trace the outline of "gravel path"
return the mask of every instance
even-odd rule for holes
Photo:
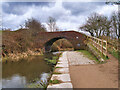
[[[94,61],[95,60],[91,60],[84,56],[81,52],[70,51],[68,52],[67,53],[67,57],[69,61],[69,65],[78,65],[91,64],[95,64]]]
[[[116,59],[110,55],[109,54],[109,58],[111,59],[107,60],[107,63],[101,64],[94,64],[94,60],[90,60],[86,57],[85,57],[79,52],[71,51],[73,52],[67,52],[67,57],[69,61],[69,66],[70,76],[73,86],[73,88],[114,88],[118,88],[118,60]],[[108,90],[106,89],[104,89],[104,90]],[[110,89],[113,90],[115,89]],[[99,89],[101,90],[103,90],[101,89]]]

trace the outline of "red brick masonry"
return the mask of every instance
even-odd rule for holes
[[[86,35],[83,34],[75,31],[61,31],[57,32],[41,32],[36,35],[39,35],[40,37],[41,38],[37,37],[36,39],[37,43],[36,43],[39,49],[41,47],[42,48],[46,51],[49,51],[52,44],[57,40],[64,38],[71,42],[75,50],[78,49],[84,49],[85,47],[85,43],[84,42],[86,38]]]

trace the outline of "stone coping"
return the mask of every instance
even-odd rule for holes
[[[67,55],[67,51],[66,51],[62,53],[61,58],[60,56],[57,64],[56,67],[61,67],[59,68],[55,68],[54,72],[61,73],[59,74],[53,74],[50,80],[57,80],[61,81],[61,83],[55,84],[49,84],[47,88],[47,90],[49,90],[51,88],[69,88],[70,89],[71,88],[72,90],[73,86],[74,85],[72,85],[70,76],[69,71],[69,67],[67,57],[66,53]]]

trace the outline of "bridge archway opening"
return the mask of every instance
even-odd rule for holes
[[[55,38],[54,38],[46,42],[44,46],[45,46],[45,52],[57,51],[68,50],[74,50],[74,48],[72,44],[67,38],[63,37],[57,37]],[[62,44],[62,45],[59,44],[63,43]],[[69,45],[64,45],[67,44]]]

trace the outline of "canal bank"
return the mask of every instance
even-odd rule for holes
[[[47,88],[47,89],[52,88],[73,88],[71,81],[70,75],[69,72],[69,63],[67,57],[67,51],[63,52],[61,56],[59,58],[58,62],[55,67],[55,69],[52,76],[50,80],[50,82]]]
[[[25,52],[17,53],[19,52],[13,53],[8,53],[8,55],[3,54],[2,57],[2,62],[8,61],[8,60],[12,61],[16,62],[14,61],[19,61],[20,59],[27,58],[30,56],[41,55],[43,55],[43,51],[40,49],[36,49],[38,50],[29,50]]]

